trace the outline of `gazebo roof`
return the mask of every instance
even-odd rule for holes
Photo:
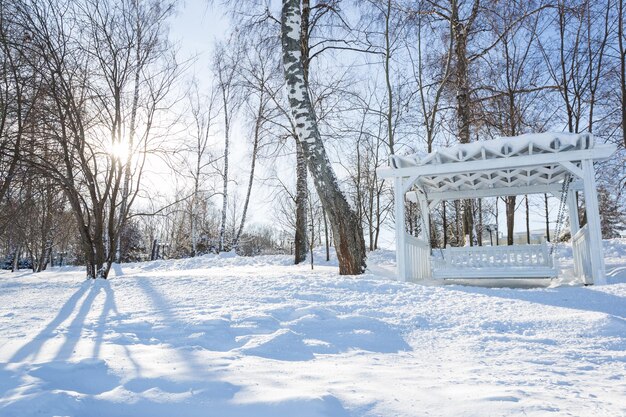
[[[429,200],[437,200],[551,192],[558,191],[565,177],[573,173],[574,181],[569,188],[577,189],[583,186],[575,177],[582,178],[581,161],[586,159],[599,160],[609,158],[616,150],[614,145],[595,144],[592,134],[542,133],[522,135],[515,137],[501,137],[493,140],[473,142],[440,149],[428,154],[405,156],[394,155],[390,157],[390,166],[379,170],[379,175],[384,178],[408,178],[404,183],[404,192],[408,191],[414,186],[426,195]]]

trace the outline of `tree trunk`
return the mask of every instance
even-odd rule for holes
[[[307,204],[308,198],[307,175],[306,159],[299,141],[296,141],[296,160],[297,158],[296,173],[297,177],[296,184],[296,226],[294,244],[295,264],[298,264],[306,260],[307,252],[307,227]]]
[[[477,234],[478,244],[479,246],[483,246],[483,232],[484,228],[483,223],[482,199],[480,197],[478,200],[478,227]]]
[[[446,202],[442,200],[442,217],[443,237],[443,248],[446,248],[448,244],[447,221],[446,206]]]
[[[226,86],[221,85],[224,108],[224,141],[225,145],[224,152],[223,188],[223,195],[222,193],[223,200],[221,218],[221,222],[219,238],[219,245],[218,249],[221,253],[225,247],[225,235],[227,215],[228,193],[229,145],[229,121],[228,106],[229,104],[226,95]]]
[[[454,0],[451,4],[451,12],[450,19],[451,31],[454,41],[454,54],[456,63],[455,70],[455,82],[457,105],[457,120],[458,138],[460,143],[470,143],[470,123],[471,119],[470,100],[470,93],[468,73],[469,62],[467,54],[467,44],[469,31],[478,12],[478,0],[475,0],[472,9],[472,13],[467,20],[461,20],[459,14],[459,4]]]
[[[457,246],[463,246],[464,236],[462,236],[462,227],[461,214],[461,210],[460,206],[461,204],[459,200],[455,200],[454,202],[455,214],[455,220],[456,238],[456,242],[455,242]]]
[[[136,38],[135,65],[133,98],[131,108],[131,115],[128,142],[127,144],[128,154],[125,162],[121,204],[119,215],[115,259],[117,263],[121,263],[123,254],[121,246],[122,232],[126,225],[127,216],[129,209],[128,201],[130,192],[130,182],[132,174],[131,168],[137,121],[136,120],[138,107],[141,71],[143,67],[141,58],[142,32],[139,17],[139,7],[138,0],[134,0],[133,4],[136,14]]]
[[[317,124],[316,118],[309,94],[307,81],[304,76],[304,70],[300,45],[301,16],[299,0],[283,0],[281,19],[283,60],[284,70],[290,107],[298,136],[324,210],[326,211],[335,241],[340,274],[344,275],[364,273],[366,254],[362,228],[354,212],[340,189],[336,176],[327,156]]]
[[[551,242],[550,229],[549,209],[548,200],[548,194],[544,194],[544,207],[545,213],[546,233],[546,238],[547,242]]]
[[[625,148],[626,146],[626,46],[624,46],[624,0],[619,0],[619,8],[617,30],[619,49],[620,79],[620,85],[622,105],[622,134]]]
[[[156,260],[157,258],[157,254],[158,240],[156,239],[154,239],[152,243],[151,254],[151,260]]]
[[[389,151],[390,155],[394,154],[395,141],[394,141],[393,118],[393,91],[390,79],[391,73],[391,69],[390,65],[391,59],[391,43],[389,35],[390,31],[391,0],[387,0],[385,19],[385,30],[384,34],[385,38],[385,54],[384,58],[385,78],[387,94],[387,112],[386,116],[387,120],[387,132]]]
[[[308,194],[307,176],[306,159],[299,141],[297,132],[294,131],[294,138],[296,142],[296,226],[294,241],[295,251],[294,264],[298,264],[306,260],[308,249],[308,229],[307,216],[309,192]],[[300,32],[300,46],[304,80],[308,83],[309,53],[309,28],[310,6],[309,0],[302,0],[302,14]]]
[[[192,250],[191,256],[194,257],[198,255],[197,250],[197,214],[196,210],[198,202],[199,188],[199,180],[201,159],[201,155],[198,153],[196,163],[196,169],[194,179],[194,190],[191,202],[190,219],[190,226]]]
[[[455,31],[455,39],[456,71],[457,108],[458,138],[460,143],[470,143],[470,116],[471,118],[468,78],[468,63],[466,54],[467,38],[464,27],[460,24],[456,24],[457,28]]]
[[[309,199],[309,205],[310,213],[309,211],[310,219],[310,237],[309,248],[310,254],[309,252],[311,270],[315,269],[314,268],[314,245],[315,233],[314,220],[313,207],[311,199]]]
[[[330,249],[329,234],[327,217],[325,211],[322,212],[323,215],[325,238],[326,259],[327,263],[330,259]]]
[[[258,111],[256,117],[255,123],[253,144],[252,157],[246,198],[244,204],[240,225],[233,241],[233,247],[237,247],[239,240],[244,228],[253,184],[258,147],[260,139],[260,131],[262,123],[264,107],[264,88],[263,85],[260,94]]]
[[[459,142],[463,144],[470,142],[470,125],[471,121],[470,92],[468,74],[469,61],[467,54],[467,43],[469,30],[478,11],[478,1],[475,1],[471,16],[466,23],[460,20],[459,13],[459,6],[457,2],[453,2],[451,10],[450,24],[452,25],[452,31],[454,38],[454,53],[456,60],[456,77],[455,81],[457,105],[457,125]],[[474,224],[472,202],[470,199],[465,199],[463,205],[463,239],[469,234],[469,244],[473,246],[474,238],[473,234],[474,228]]]
[[[529,199],[528,195],[525,195],[525,212],[526,230],[527,244],[531,244],[530,223],[529,200]]]
[[[15,272],[19,271],[19,259],[21,251],[21,247],[18,245],[15,250],[13,259],[11,272]]]
[[[374,244],[373,248],[374,250],[378,249],[378,241],[380,233],[381,225],[382,222],[381,215],[382,217],[380,204],[381,192],[377,190],[376,199],[376,227],[375,231]],[[382,184],[381,187],[379,190],[382,189]]]
[[[501,197],[496,197],[495,202],[495,215],[496,235],[496,246],[499,246],[499,211],[498,202],[500,198]]]
[[[514,219],[516,200],[516,196],[510,196],[505,199],[506,216],[507,230],[507,245],[514,245]]]

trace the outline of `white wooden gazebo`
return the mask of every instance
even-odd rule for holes
[[[543,133],[501,138],[458,145],[438,150],[424,156],[390,156],[390,166],[379,170],[380,178],[394,178],[397,258],[397,272],[400,280],[501,278],[552,278],[559,274],[549,243],[530,245],[508,246],[470,246],[436,250],[437,257],[432,257],[428,214],[433,207],[442,201],[488,197],[548,193],[567,200],[574,257],[574,274],[586,284],[602,282],[605,275],[595,175],[593,162],[609,158],[616,150],[615,145],[595,144],[591,134]],[[423,232],[418,237],[407,234],[405,226],[405,202],[407,198],[418,202],[423,219]],[[576,192],[583,192],[587,224],[580,229],[577,212]]]

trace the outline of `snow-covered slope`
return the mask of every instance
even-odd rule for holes
[[[210,256],[189,260],[157,262],[118,266],[109,281],[84,281],[82,270],[69,268],[37,274],[0,272],[0,417],[52,416],[94,417],[101,416],[189,417],[198,416],[539,416],[618,416],[626,414],[626,241],[605,241],[610,285],[587,287],[568,286],[528,289],[402,284],[390,280],[394,266],[392,252],[376,252],[369,258],[370,272],[362,277],[339,277],[333,262],[314,267],[290,265],[289,256],[247,258]]]

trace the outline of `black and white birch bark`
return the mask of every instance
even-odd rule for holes
[[[620,98],[622,102],[622,139],[624,142],[624,147],[626,147],[626,41],[624,40],[626,37],[626,31],[624,31],[624,14],[626,14],[624,4],[624,0],[619,0],[619,8],[617,24],[617,28],[619,59],[619,61]]]
[[[307,256],[308,243],[307,234],[307,205],[308,198],[306,158],[298,139],[296,139],[296,201],[296,227],[294,241],[294,263],[298,264],[305,261]]]
[[[294,264],[303,263],[306,259],[309,247],[308,232],[308,203],[309,199],[307,163],[304,153],[294,126],[293,136],[295,141],[296,153],[296,215],[294,243]],[[309,36],[310,10],[310,0],[301,0],[300,39],[301,60],[302,62],[304,79],[308,84],[308,72],[310,60]]]
[[[234,107],[232,92],[233,79],[235,71],[236,59],[231,62],[224,62],[228,58],[224,49],[220,48],[214,58],[215,62],[215,70],[218,80],[218,88],[221,94],[224,123],[224,140],[223,167],[222,176],[223,180],[221,222],[219,234],[218,251],[220,252],[226,249],[226,228],[228,204],[229,163],[230,141],[230,131],[231,111]]]
[[[222,194],[223,200],[221,216],[221,222],[219,238],[219,252],[223,251],[225,247],[225,232],[227,217],[228,191],[229,159],[229,136],[230,132],[228,108],[228,104],[225,92],[223,89],[224,115],[224,157],[223,180],[223,190]]]
[[[318,194],[333,231],[339,264],[340,274],[359,274],[364,272],[366,255],[363,232],[356,215],[341,191],[334,171],[326,153],[317,124],[316,116],[311,101],[305,76],[300,45],[301,13],[299,0],[283,0],[281,19],[283,62],[289,102],[297,134]]]

